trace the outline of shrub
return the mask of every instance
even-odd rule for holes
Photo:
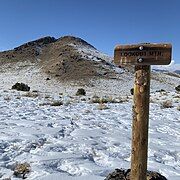
[[[111,102],[114,100],[110,97],[101,97],[101,98],[97,96],[93,96],[91,101],[94,103],[99,103],[99,104]]]
[[[91,100],[92,103],[100,103],[98,104],[107,103],[121,103],[127,101],[127,99],[125,100],[126,99],[117,98],[113,98],[108,96],[102,97],[101,98],[97,96],[93,96]]]
[[[17,83],[11,87],[13,88],[11,89],[15,89],[19,91],[30,91],[30,87],[27,85],[23,83]]]
[[[179,84],[176,88],[175,86],[175,90],[177,91],[180,91],[180,86]]]
[[[107,104],[101,103],[100,103],[98,107],[99,110],[103,110],[108,109],[110,108],[105,105]]]
[[[82,88],[81,88],[77,90],[76,95],[79,96],[85,96],[86,95],[86,91]]]
[[[19,177],[23,179],[27,178],[25,177],[31,170],[30,164],[26,162],[24,163],[19,163],[16,165],[14,171],[14,175],[17,177]]]
[[[28,92],[22,96],[28,97],[35,98],[39,96],[39,94],[37,93],[31,92]]]

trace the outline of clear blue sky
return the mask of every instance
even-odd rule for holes
[[[13,48],[25,42],[36,39],[43,36],[53,36],[57,38],[66,35],[74,35],[82,38],[93,45],[98,49],[108,54],[113,55],[113,51],[116,44],[127,44],[145,42],[170,42],[173,46],[173,58],[176,63],[180,63],[180,0],[0,0],[0,51]]]

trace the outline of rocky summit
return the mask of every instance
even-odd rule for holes
[[[56,38],[48,36],[46,37],[45,37],[38,39],[34,41],[31,41],[22,45],[18,47],[14,48],[15,51],[22,50],[28,47],[38,46],[39,47],[43,47],[43,46],[51,43],[56,42]]]

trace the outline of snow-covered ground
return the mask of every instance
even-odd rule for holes
[[[0,89],[0,169],[1,179],[8,177],[12,179],[18,179],[13,176],[13,169],[16,163],[21,163],[25,162],[29,163],[31,167],[31,171],[27,176],[29,180],[99,180],[104,179],[107,174],[117,168],[130,168],[131,134],[132,114],[131,110],[132,106],[132,97],[121,97],[124,101],[120,103],[108,103],[104,105],[91,102],[91,96],[82,97],[63,95],[55,95],[48,93],[32,93],[20,92],[12,90],[6,90]],[[180,176],[180,112],[178,108],[180,104],[180,94],[173,92],[158,92],[151,95],[149,142],[148,169],[157,171],[171,180],[178,180]],[[162,108],[161,103],[167,100],[171,100],[173,108]],[[58,106],[49,105],[55,101],[62,101],[64,105]]]
[[[126,95],[130,95],[130,90],[133,86],[133,75],[111,64],[112,59],[93,48],[76,47],[83,57],[93,61],[103,61],[104,58],[108,61],[102,65],[115,71],[119,74],[119,78],[105,79],[92,79],[89,83],[84,86],[74,82],[63,83],[42,72],[39,66],[30,62],[16,63],[16,65],[8,64],[1,66],[0,75],[1,82],[0,87],[0,179],[11,177],[12,180],[17,178],[13,174],[13,170],[17,163],[29,163],[31,167],[31,171],[27,176],[29,180],[99,180],[103,179],[116,168],[130,168],[131,143],[132,105],[132,97]],[[174,88],[179,85],[180,81],[178,77],[164,75],[160,73],[155,73],[151,82],[151,98],[150,119],[148,169],[160,172],[170,180],[180,180],[180,94],[176,93]],[[116,99],[117,103],[98,104],[90,102],[93,95],[103,96],[108,95]],[[30,93],[14,91],[10,88],[17,82],[22,82],[27,84],[32,88]],[[75,96],[77,89],[83,87],[86,91],[88,96],[82,97]],[[162,108],[162,103],[169,99],[174,107],[171,108]],[[58,106],[52,106],[52,102],[62,101],[64,105]],[[155,92],[164,88],[167,92]]]

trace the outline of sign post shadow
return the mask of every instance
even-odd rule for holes
[[[131,180],[147,180],[147,170],[148,148],[148,136],[149,114],[149,108],[150,86],[150,65],[165,65],[170,64],[171,60],[172,47],[171,44],[155,44],[143,43],[145,44],[125,45],[120,45],[115,47],[114,54],[114,63],[118,65],[135,65],[134,91],[133,104],[133,112],[132,135],[132,139],[131,162]]]

